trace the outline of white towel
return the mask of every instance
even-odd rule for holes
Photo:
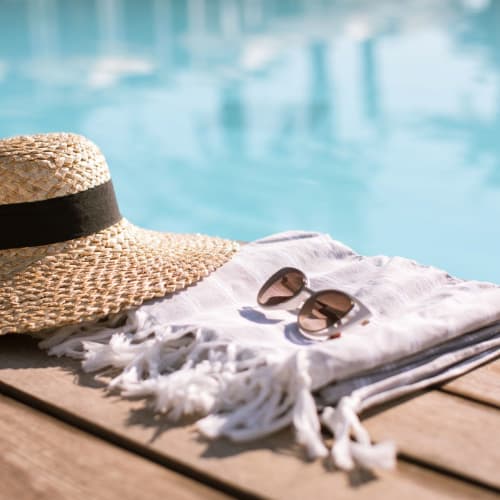
[[[311,457],[325,457],[329,452],[338,468],[350,469],[358,465],[366,467],[392,467],[396,451],[392,443],[373,444],[356,416],[361,410],[464,372],[498,355],[500,344],[500,288],[496,284],[456,279],[442,270],[399,257],[362,256],[324,233],[287,232],[269,237],[244,246],[230,262],[196,285],[166,298],[151,301],[136,309],[104,321],[60,328],[39,344],[51,354],[82,358],[84,370],[95,371],[112,366],[120,372],[109,383],[125,397],[153,397],[156,410],[176,419],[186,414],[199,414],[198,429],[209,438],[224,436],[236,441],[248,441],[268,434],[291,424],[295,427],[297,441],[303,445]],[[298,331],[295,312],[260,309],[256,303],[256,292],[268,277],[284,265],[296,267],[306,272],[313,290],[332,288],[344,290],[366,304],[373,314],[368,325],[353,327],[338,339],[320,342],[304,339]],[[335,439],[332,449],[328,450],[321,435],[320,421],[334,433]]]

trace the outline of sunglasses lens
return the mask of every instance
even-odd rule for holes
[[[306,283],[305,275],[300,271],[295,269],[290,268],[281,271],[272,276],[263,286],[260,291],[257,298],[258,303],[263,306],[275,306],[287,301],[298,294],[302,289]]]
[[[335,291],[324,291],[314,295],[305,302],[300,312],[298,319],[299,326],[304,330],[308,332],[317,332],[327,328],[333,325],[346,315],[347,315],[354,305],[350,298],[341,292]]]

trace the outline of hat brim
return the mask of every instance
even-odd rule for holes
[[[238,250],[238,243],[219,238],[195,234],[160,233],[139,228],[122,219],[119,223],[90,236],[52,245],[4,250],[0,251],[0,334],[32,332],[78,322],[97,319],[141,304],[145,301],[180,290],[198,281],[226,262]]]

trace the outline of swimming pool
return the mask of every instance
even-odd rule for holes
[[[288,229],[324,230],[364,254],[398,254],[446,269],[459,276],[500,282],[500,35],[500,3],[486,0],[401,1],[221,0],[71,0],[0,0],[0,136],[52,131],[74,131],[90,137],[101,147],[109,162],[122,211],[132,222],[154,229],[181,232],[200,232],[245,240]]]

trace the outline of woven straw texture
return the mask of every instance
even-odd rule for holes
[[[102,317],[140,304],[147,300],[180,290],[204,277],[227,261],[238,248],[238,243],[218,238],[193,234],[161,233],[140,229],[123,219],[118,223],[91,236],[45,246],[0,250],[0,334],[30,332]],[[104,157],[89,140],[73,134],[47,134],[27,137],[18,137],[0,141],[0,204],[40,200],[75,193],[101,184],[110,178]]]
[[[77,193],[102,184],[110,179],[110,175],[106,160],[96,145],[84,137],[74,134],[63,133],[59,134],[42,134],[30,136],[21,136],[0,140],[0,204],[5,204],[38,201]]]

